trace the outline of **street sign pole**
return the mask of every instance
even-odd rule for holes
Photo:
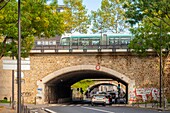
[[[14,109],[14,70],[12,70],[12,109]],[[14,56],[12,52],[12,58],[14,61]]]
[[[22,112],[21,109],[21,32],[20,17],[21,17],[20,10],[20,0],[18,0],[18,52],[17,67],[17,73],[18,71],[17,75],[18,87],[18,95],[17,96],[18,100],[17,103],[18,101],[17,106],[17,113],[21,113]]]

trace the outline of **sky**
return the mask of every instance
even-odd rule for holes
[[[93,10],[96,11],[99,7],[100,9],[101,1],[103,0],[83,0],[83,5],[87,6],[86,7],[86,10],[87,8],[89,13],[92,9]],[[61,5],[63,5],[63,1],[62,3],[63,0],[58,0],[58,4]]]

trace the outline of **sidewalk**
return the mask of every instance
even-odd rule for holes
[[[11,104],[8,104],[0,103],[0,113],[16,113],[16,110],[13,110],[10,105]]]
[[[161,107],[163,108],[159,108],[159,106],[158,105],[154,105],[149,103],[150,104],[133,104],[135,105],[129,104],[112,104],[112,106],[124,106],[137,108],[141,108],[152,109],[156,109],[162,111],[170,111],[170,105],[169,105],[165,108]]]
[[[12,109],[9,103],[0,103],[0,113],[17,113],[17,110],[16,109]],[[25,104],[27,105],[23,105],[29,109],[26,109],[31,111],[31,113],[34,113],[34,111],[37,111],[41,109],[42,108],[48,107],[48,105],[41,105],[29,104]],[[39,112],[37,113],[43,113],[41,112],[43,111]]]

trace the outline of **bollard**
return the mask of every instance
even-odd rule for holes
[[[10,107],[12,105],[11,96],[10,98]]]
[[[24,106],[24,113],[27,113],[27,106]]]
[[[34,97],[35,104],[34,102],[35,106],[36,104],[36,97]]]

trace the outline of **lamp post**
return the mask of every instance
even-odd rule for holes
[[[21,4],[20,0],[18,0],[18,52],[17,67],[17,77],[18,87],[17,87],[18,89],[17,93],[18,91],[17,100],[18,98],[17,103],[17,113],[21,113],[22,112],[21,109],[21,30],[20,17],[21,17],[20,10],[20,2]]]
[[[11,106],[12,104],[12,109],[14,109],[14,70],[12,70],[12,82],[11,80],[12,84],[12,101],[10,102],[12,102]],[[7,42],[11,44],[13,44],[13,37],[11,40],[10,38]],[[11,51],[12,53],[11,52],[12,56],[12,60],[14,60],[14,55],[13,51]]]
[[[159,93],[160,97],[159,100],[160,98],[159,102],[160,100],[160,108],[162,108],[162,35],[161,37],[162,33],[162,23],[160,19],[160,89]]]
[[[12,70],[12,109],[14,109],[14,70]],[[12,51],[12,60],[14,60],[14,53]],[[12,42],[13,44],[13,40],[12,38]]]

